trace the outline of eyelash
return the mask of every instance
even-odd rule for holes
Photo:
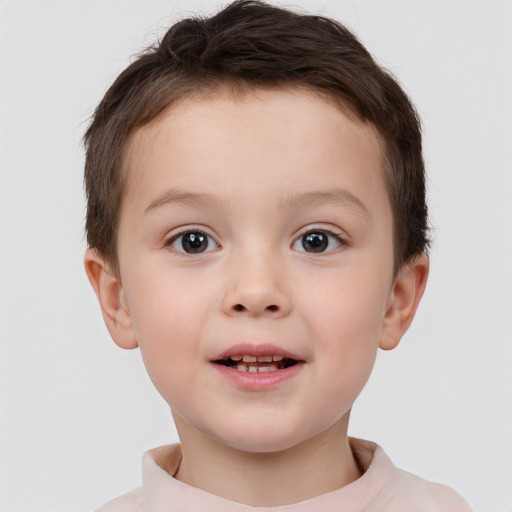
[[[344,246],[348,245],[342,234],[323,228],[310,228],[297,235],[291,247],[300,252],[311,254],[322,254],[331,252]],[[218,243],[209,235],[200,229],[188,228],[174,234],[165,241],[164,246],[172,248],[176,253],[184,255],[205,254],[220,247]],[[191,252],[184,250],[183,243],[183,239],[181,243],[183,251],[174,246],[180,238],[187,234],[194,235],[201,235],[207,238],[208,244],[204,250],[195,252]],[[327,246],[323,247],[323,242],[318,239],[320,250],[306,251],[304,245],[305,237],[309,235],[327,235]],[[332,245],[332,239],[334,239],[335,247],[329,249],[329,246]],[[297,247],[298,243],[302,245],[302,250]],[[214,247],[210,248],[213,243]]]
[[[219,244],[209,235],[204,231],[200,229],[188,228],[172,235],[165,241],[164,246],[172,248],[175,252],[179,254],[186,255],[203,254],[211,251],[219,247]],[[189,252],[173,247],[176,242],[182,237],[187,234],[191,234],[202,235],[207,237],[208,243],[206,249],[202,251],[198,251],[197,253]],[[215,246],[213,249],[209,249],[212,244]],[[183,245],[183,239],[181,243]]]
[[[323,228],[310,228],[300,233],[295,240],[292,246],[301,252],[304,252],[308,254],[323,254],[332,252],[341,247],[349,245],[341,232],[337,233],[331,230]],[[308,251],[296,248],[295,246],[302,243],[302,247],[304,247],[304,241],[305,237],[312,234],[316,234],[327,235],[327,243],[326,250],[314,251]],[[331,242],[332,237],[335,241],[336,247],[329,249]]]

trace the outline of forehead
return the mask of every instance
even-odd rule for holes
[[[358,195],[369,196],[384,189],[380,138],[372,126],[360,121],[333,101],[318,94],[298,89],[254,90],[237,95],[224,91],[185,100],[171,106],[157,119],[136,131],[130,139],[127,154],[128,186],[126,195],[146,201],[164,187],[176,187],[180,189],[199,189],[212,192],[229,201],[238,193],[262,194],[269,198],[282,193],[284,187],[297,193],[350,185]]]

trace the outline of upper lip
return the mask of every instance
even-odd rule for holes
[[[268,355],[281,356],[285,358],[293,359],[301,362],[302,359],[299,355],[295,354],[276,345],[268,343],[258,344],[242,343],[240,344],[232,345],[216,355],[211,359],[214,361],[226,359],[234,355],[242,355],[263,356]]]

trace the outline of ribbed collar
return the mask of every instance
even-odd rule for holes
[[[168,512],[172,511],[189,512],[207,511],[212,512],[247,512],[253,510],[261,512],[363,512],[376,500],[385,487],[387,480],[396,468],[393,465],[382,449],[372,442],[349,437],[350,447],[363,473],[360,478],[348,485],[339,489],[295,504],[273,507],[254,507],[229,500],[180,482],[171,476],[176,473],[182,457],[180,444],[162,446],[149,451],[142,458],[142,473],[145,502],[148,512]]]

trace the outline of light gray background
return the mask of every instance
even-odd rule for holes
[[[0,511],[89,511],[113,497],[140,485],[140,457],[146,449],[178,440],[167,407],[149,382],[137,351],[122,351],[110,340],[82,268],[83,240],[82,152],[80,140],[93,109],[115,76],[128,64],[130,58],[180,16],[193,11],[212,12],[219,4],[218,0],[156,1],[44,1],[2,0],[0,8]],[[415,101],[423,119],[432,224],[436,227],[430,281],[415,323],[397,350],[379,354],[374,373],[354,409],[350,434],[379,442],[398,465],[424,477],[449,484],[464,495],[476,512],[512,511],[512,432],[511,237],[512,1],[331,1],[298,0],[287,3],[340,19],[353,29],[379,61],[395,73]]]

